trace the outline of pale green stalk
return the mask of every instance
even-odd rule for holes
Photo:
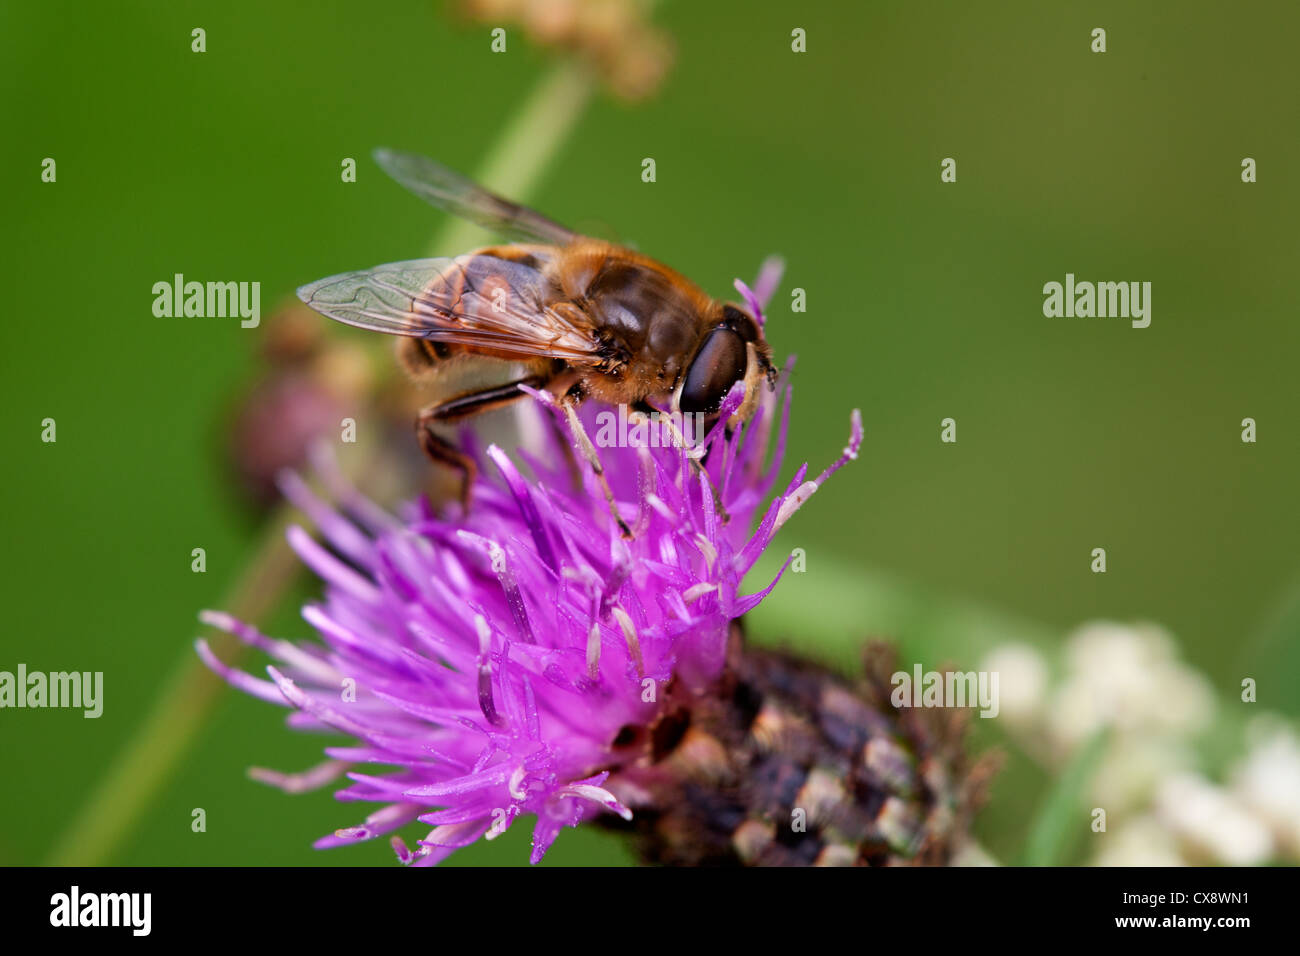
[[[491,153],[487,156],[476,179],[500,195],[517,200],[532,194],[549,161],[556,155],[576,124],[593,91],[593,84],[587,71],[579,65],[568,64],[553,71],[535,90],[530,99],[510,122]],[[435,257],[455,255],[485,244],[490,233],[466,220],[452,221],[430,246],[428,254]]]
[[[1097,730],[1078,750],[1053,783],[1030,828],[1019,864],[1027,866],[1067,865],[1073,840],[1090,822],[1087,794],[1110,739],[1109,729]]]

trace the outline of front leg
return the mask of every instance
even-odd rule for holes
[[[581,399],[581,395],[569,392],[559,402],[565,414],[572,438],[579,452],[587,462],[602,489],[612,519],[624,539],[632,539],[633,533],[619,513],[617,503],[594,445],[587,434],[576,409]]]
[[[703,477],[712,495],[715,511],[723,525],[729,523],[730,518],[719,492],[703,467],[702,459],[707,453],[707,449],[701,452],[687,442],[686,437],[677,426],[671,413],[665,414],[642,400],[632,407],[631,415],[638,416],[648,421],[659,420],[661,427],[666,427],[679,447],[685,449],[685,456],[696,479]],[[682,493],[686,492],[685,485]]]

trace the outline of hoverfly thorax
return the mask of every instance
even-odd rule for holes
[[[715,414],[732,387],[744,381],[746,396],[730,423],[746,420],[757,405],[759,387],[772,379],[771,353],[754,318],[733,304],[716,302],[691,281],[665,265],[626,247],[581,235],[535,211],[502,198],[428,158],[381,150],[375,160],[399,182],[437,207],[508,235],[516,242],[483,248],[456,257],[391,263],[323,279],[298,290],[303,302],[324,315],[351,325],[405,338],[403,365],[430,381],[469,361],[493,364],[509,378],[457,394],[444,395],[419,412],[416,437],[430,458],[463,472],[465,501],[477,466],[467,455],[434,430],[518,401],[535,389],[548,392],[576,422],[572,407],[587,399],[630,406],[638,415],[669,404],[673,411]]]

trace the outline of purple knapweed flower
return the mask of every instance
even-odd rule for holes
[[[561,830],[603,813],[633,815],[603,784],[622,758],[613,744],[623,729],[652,723],[669,680],[702,689],[723,672],[729,624],[758,604],[776,584],[742,595],[741,581],[788,518],[834,471],[857,454],[863,434],[855,411],[850,442],[837,462],[810,481],[803,466],[784,489],[764,505],[778,477],[788,424],[790,390],[766,390],[751,420],[728,435],[725,424],[744,398],[740,383],[725,400],[717,423],[697,447],[602,447],[597,450],[629,537],[621,535],[591,468],[562,445],[568,425],[550,397],[534,396],[559,427],[545,430],[552,448],[518,452],[524,471],[497,446],[488,447],[468,514],[440,518],[424,499],[407,506],[400,519],[383,512],[327,474],[338,511],[319,500],[296,475],[284,479],[284,493],[317,524],[323,544],[295,526],[288,540],[305,564],[325,582],[324,599],[302,610],[321,642],[297,644],[270,638],[227,615],[207,611],[201,618],[275,658],[265,681],[223,664],[201,639],[196,645],[203,660],[234,687],[294,710],[288,721],[295,729],[339,731],[356,742],[325,748],[329,761],[300,775],[254,771],[260,779],[299,792],[345,775],[351,782],[336,798],[384,805],[360,824],[323,838],[316,846],[333,847],[381,836],[417,819],[433,828],[413,851],[395,836],[392,843],[402,862],[429,865],[482,837],[495,838],[523,814],[535,814],[531,861],[539,861]],[[757,283],[758,295],[736,282],[757,319],[776,279],[769,268]],[[575,489],[572,462],[583,464],[584,488]],[[588,406],[581,417],[590,433],[598,410]],[[361,764],[393,769],[360,772]]]

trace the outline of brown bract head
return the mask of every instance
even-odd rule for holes
[[[601,824],[632,833],[646,862],[674,865],[944,865],[963,842],[994,765],[988,758],[973,763],[965,753],[965,711],[896,709],[888,701],[894,652],[882,644],[869,647],[865,675],[853,682],[818,664],[780,652],[744,646],[735,624],[730,664],[722,680],[706,694],[693,694],[676,684],[670,687],[658,723],[638,731],[629,729],[619,743],[638,752],[638,759],[613,774],[605,785],[635,811],[630,823],[605,817]]]

